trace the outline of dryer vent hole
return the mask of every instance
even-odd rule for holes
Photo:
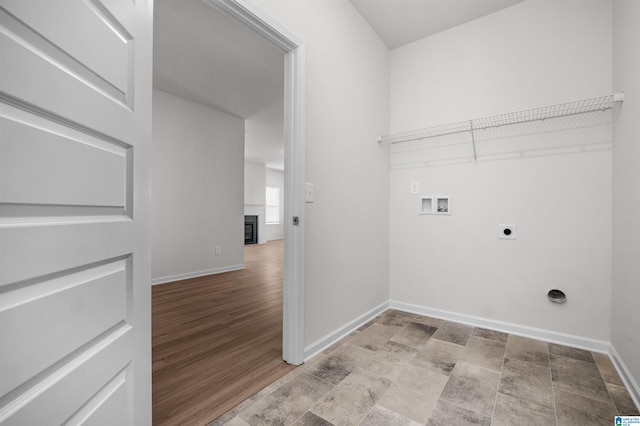
[[[564,292],[560,290],[556,289],[553,289],[548,292],[548,297],[551,302],[558,303],[564,303],[566,300],[566,296]]]

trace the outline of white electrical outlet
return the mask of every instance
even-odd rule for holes
[[[514,240],[517,239],[517,225],[511,224],[500,224],[499,227],[499,234],[498,238],[503,239],[510,239]]]
[[[222,250],[221,251],[221,247],[220,246],[216,246],[215,249],[215,255],[220,255]]]

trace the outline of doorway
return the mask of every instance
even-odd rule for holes
[[[259,34],[264,44],[265,40],[280,53],[280,61],[284,63],[284,87],[280,86],[280,94],[283,98],[284,117],[283,136],[284,141],[283,162],[285,167],[284,184],[284,225],[284,239],[283,300],[282,358],[290,364],[299,365],[304,359],[302,335],[303,331],[303,246],[304,231],[302,191],[304,166],[302,112],[302,71],[301,66],[302,48],[300,43],[273,24],[266,24],[271,20],[257,10],[252,10],[235,2],[221,1],[202,2],[198,0],[192,2],[182,1],[156,0],[156,10],[162,10],[163,3],[169,3],[169,8],[207,8],[207,13],[201,9],[197,15],[201,18],[208,13],[223,13],[227,19],[239,24],[246,32],[248,27],[253,35]],[[214,132],[225,126],[229,133],[236,135],[235,123],[244,120],[248,113],[242,111],[238,101],[242,98],[240,90],[226,97],[232,101],[226,104],[205,105],[212,100],[205,96],[207,89],[218,96],[211,84],[211,73],[204,74],[203,90],[186,87],[171,86],[170,81],[172,74],[179,76],[202,66],[198,61],[175,60],[177,66],[167,73],[158,75],[154,71],[154,87],[162,92],[158,98],[178,97],[192,103],[215,109],[216,124]],[[240,44],[244,35],[235,32],[229,36],[213,38],[199,31],[196,25],[188,25],[187,30],[191,42],[181,48],[187,51],[193,48],[194,40],[204,40],[209,47],[224,48],[219,45],[224,42],[231,45]],[[156,47],[177,42],[176,31],[154,34]],[[224,256],[234,249],[225,244],[216,244],[198,252],[210,250],[209,256]],[[236,47],[225,51],[237,57],[253,57],[257,56]],[[176,208],[182,216],[182,220],[191,220],[183,215],[189,203],[176,202],[168,208]],[[198,106],[185,115],[185,120],[193,120],[200,112]],[[181,157],[189,148],[183,143],[173,157]],[[165,111],[170,115],[180,115],[181,111],[170,105]],[[183,133],[194,132],[197,124],[184,126]],[[176,194],[188,193],[188,188],[177,184]],[[210,273],[225,272],[224,267],[204,269]],[[238,269],[241,262],[232,262],[227,271]],[[178,144],[184,142],[179,133],[172,136]],[[189,281],[196,280],[196,275],[181,277]],[[300,226],[293,226],[293,216],[298,218]],[[237,215],[241,230],[244,215]],[[179,19],[176,13],[171,13],[171,21]],[[165,265],[173,260],[163,260],[157,262]],[[161,27],[157,25],[155,31],[160,31]],[[212,172],[205,169],[204,174]],[[221,163],[218,168],[225,167]]]

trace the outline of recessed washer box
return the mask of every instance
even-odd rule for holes
[[[433,214],[434,208],[434,201],[433,197],[429,196],[420,196],[419,199],[419,214]]]
[[[511,239],[513,240],[517,239],[517,225],[513,224],[500,224],[499,227],[499,238],[502,239]]]
[[[431,215],[451,215],[451,196],[433,196],[419,196],[419,214],[424,215],[428,214]]]

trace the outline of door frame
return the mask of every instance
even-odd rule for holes
[[[300,39],[248,0],[202,0],[207,4],[226,16],[258,34],[275,48],[284,53],[284,193],[284,259],[283,282],[283,358],[288,364],[299,365],[304,362],[304,288],[305,208],[304,191],[305,169],[305,146],[304,109],[305,105],[304,88],[304,45]],[[298,224],[294,225],[294,217],[298,217]]]

